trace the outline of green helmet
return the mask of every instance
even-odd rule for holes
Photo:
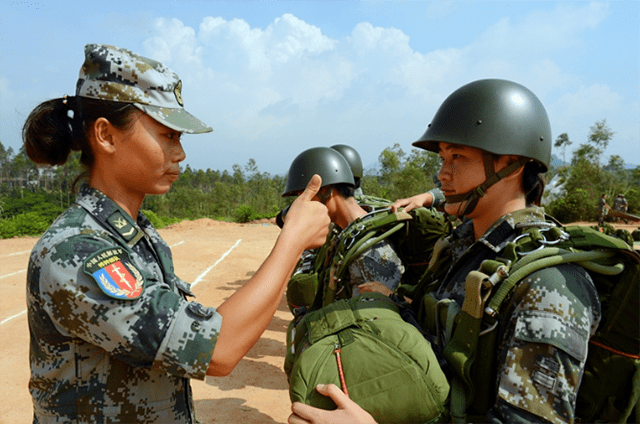
[[[353,175],[349,164],[343,155],[336,150],[328,147],[316,147],[304,151],[297,156],[292,163],[289,169],[285,191],[282,195],[283,197],[296,195],[297,192],[304,190],[314,174],[320,175],[322,179],[322,187],[343,183],[355,186]]]
[[[359,154],[355,149],[350,146],[342,144],[337,144],[330,147],[336,150],[342,154],[345,158],[350,166],[354,178],[363,178],[363,166],[361,158]]]
[[[412,145],[438,153],[438,143],[443,142],[474,147],[498,155],[516,155],[531,159],[539,163],[546,172],[550,163],[551,147],[551,131],[548,116],[542,103],[530,90],[519,84],[510,81],[497,79],[486,79],[472,82],[460,88],[447,97],[438,110],[423,136]]]

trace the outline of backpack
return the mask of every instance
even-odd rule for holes
[[[380,241],[387,239],[393,244],[405,268],[403,276],[403,284],[417,284],[427,267],[435,242],[441,237],[449,233],[452,225],[447,218],[434,209],[423,207],[412,210],[408,213],[400,211],[393,214],[388,206],[381,209],[373,208],[371,212],[355,220],[340,233],[333,226],[323,247],[304,253],[287,285],[286,298],[290,310],[295,315],[310,309],[314,310],[327,305],[337,299],[349,299],[352,295],[352,289],[348,277],[348,268],[352,261],[365,251]],[[322,287],[322,291],[318,293],[318,287]]]
[[[353,298],[340,300],[304,315],[288,334],[288,348],[284,368],[290,383],[289,393],[292,402],[302,402],[323,409],[337,409],[332,400],[317,393],[315,388],[318,383],[334,383],[354,401],[370,413],[377,422],[389,424],[405,424],[435,422],[446,422],[448,418],[446,403],[449,391],[449,385],[429,343],[415,327],[405,322],[400,314],[398,305],[389,297],[378,293],[365,293]]]
[[[586,269],[594,282],[601,301],[602,317],[597,332],[591,339],[583,377],[578,393],[576,410],[579,420],[586,422],[624,422],[628,419],[640,422],[640,255],[619,238],[610,236],[585,226],[559,226],[547,228],[529,228],[504,248],[502,258],[484,261],[478,271],[472,271],[467,278],[467,293],[462,309],[438,302],[427,293],[422,299],[425,309],[435,311],[439,321],[446,324],[446,344],[444,356],[456,375],[452,380],[450,412],[454,421],[481,420],[494,401],[495,390],[491,390],[497,366],[494,359],[498,341],[495,329],[506,322],[500,315],[519,281],[539,269],[564,263],[574,263]],[[469,295],[471,286],[492,293],[479,301]]]

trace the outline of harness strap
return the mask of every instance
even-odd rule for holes
[[[486,274],[478,271],[471,271],[465,281],[465,297],[456,329],[451,340],[447,345],[444,351],[445,358],[449,364],[456,372],[453,386],[451,408],[451,416],[455,422],[466,422],[466,410],[474,396],[474,387],[471,376],[471,369],[477,355],[478,337],[480,330],[485,302],[490,292],[492,285],[488,282],[489,278]]]
[[[593,269],[597,268],[599,273],[606,272],[610,275],[616,275],[623,271],[624,267],[620,264],[609,266],[594,263],[593,261],[613,257],[617,252],[604,250],[573,252],[560,248],[548,247],[533,252],[516,262],[511,268],[509,277],[505,279],[489,302],[487,313],[493,316],[498,315],[506,297],[517,283],[528,275],[540,269],[548,267],[556,266],[561,264],[574,262],[587,269]]]
[[[401,211],[377,217],[371,216],[389,211],[389,208],[369,213],[355,220],[336,237],[334,237],[335,243],[327,252],[327,256],[331,256],[330,263],[325,262],[328,266],[328,278],[322,278],[319,282],[320,286],[315,300],[312,309],[317,309],[333,302],[338,294],[343,288],[338,286],[352,261],[379,242],[387,238],[404,227],[407,221],[413,219],[409,213]]]
[[[576,263],[585,268],[596,268],[613,276],[623,270],[617,265],[609,266],[594,263],[593,261],[609,258],[615,255],[616,251],[593,251],[573,252],[559,248],[547,247],[533,252],[511,265],[510,274],[500,282],[501,278],[497,278],[497,289],[491,298],[487,307],[484,307],[496,279],[480,271],[471,272],[465,282],[465,299],[452,340],[445,348],[445,357],[455,372],[451,395],[451,416],[454,421],[463,422],[467,420],[466,411],[471,404],[478,405],[489,400],[483,393],[478,394],[481,399],[473,399],[476,395],[472,379],[472,368],[477,356],[485,358],[480,363],[485,369],[492,361],[484,362],[492,353],[487,351],[495,346],[492,342],[482,344],[479,350],[479,339],[481,335],[491,333],[495,326],[481,332],[484,315],[485,322],[496,320],[507,297],[518,282],[537,270],[566,263]],[[487,375],[486,369],[474,373],[476,379],[478,373]],[[495,332],[492,333],[491,340],[495,340]]]

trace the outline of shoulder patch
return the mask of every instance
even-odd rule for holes
[[[130,259],[127,251],[121,247],[109,247],[96,252],[85,260],[83,266],[84,272],[93,277],[102,291],[110,297],[123,300],[133,300],[139,298],[143,292],[144,288],[144,279],[141,273],[133,264]]]

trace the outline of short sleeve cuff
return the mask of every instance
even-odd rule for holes
[[[438,208],[442,206],[446,203],[446,200],[444,194],[440,188],[435,188],[430,190],[429,189],[428,193],[431,193],[433,197],[433,201],[432,202],[431,207],[436,208]]]
[[[173,321],[162,342],[155,359],[156,363],[159,363],[161,368],[172,374],[188,378],[204,380],[222,324],[222,317],[213,307],[206,307],[198,303],[184,301],[176,313]]]

